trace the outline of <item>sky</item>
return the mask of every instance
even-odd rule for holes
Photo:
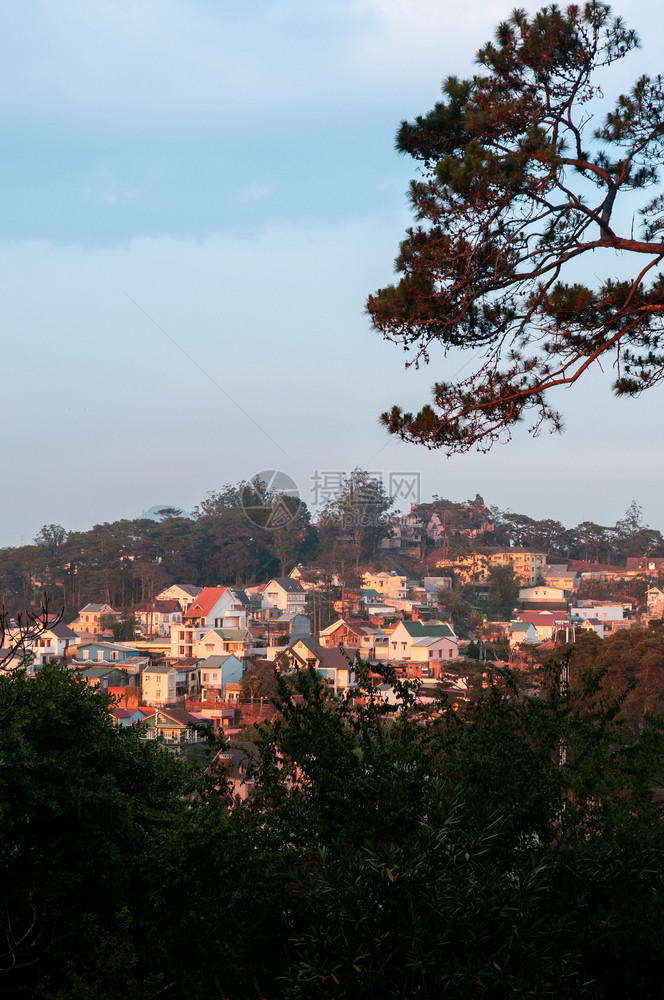
[[[411,410],[427,400],[432,382],[454,374],[467,359],[434,357],[428,369],[404,370],[404,352],[372,331],[363,306],[368,294],[393,280],[393,259],[410,218],[406,193],[415,165],[393,151],[398,122],[430,110],[446,75],[472,73],[474,55],[512,5],[473,0],[463,6],[446,0],[256,0],[244,5],[208,0],[28,0],[0,11],[0,270],[3,334],[1,417],[4,434],[5,470],[0,546],[29,543],[43,524],[58,523],[70,531],[140,514],[156,504],[193,508],[206,494],[265,470],[283,470],[311,506],[321,480],[361,466],[392,484],[409,482],[400,499],[466,499],[478,493],[501,508],[575,524],[588,519],[611,526],[635,499],[649,524],[664,531],[660,391],[636,400],[615,400],[601,372],[559,398],[567,430],[533,439],[525,431],[489,453],[448,457],[391,439],[377,417],[396,402]],[[625,88],[641,73],[662,70],[664,27],[655,2],[633,1],[616,8],[639,33],[644,47],[612,70],[614,85]]]

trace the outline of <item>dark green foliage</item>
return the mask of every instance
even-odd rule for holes
[[[348,476],[335,496],[325,504],[319,515],[319,531],[322,555],[326,555],[336,568],[343,565],[346,557],[353,559],[357,574],[361,561],[368,561],[376,554],[380,540],[390,534],[388,519],[393,507],[393,501],[386,491],[381,481],[362,469],[356,468]]]
[[[54,664],[44,666],[33,680],[21,673],[0,677],[0,981],[4,995],[67,996],[72,988],[76,996],[126,996],[136,987],[136,970],[142,959],[140,934],[134,925],[139,920],[145,856],[153,837],[180,818],[184,775],[178,762],[154,743],[140,742],[137,732],[115,728],[108,713],[108,699],[67,670]],[[146,977],[156,982],[159,978],[157,969]]]
[[[168,976],[187,983],[189,997],[219,994],[241,1000],[259,995],[297,1000],[334,997],[571,997],[656,996],[660,976],[648,953],[664,929],[661,809],[652,802],[652,787],[662,776],[663,737],[655,725],[641,734],[623,725],[619,701],[603,700],[597,674],[587,670],[568,693],[559,664],[543,672],[540,698],[522,698],[511,674],[498,674],[461,715],[444,709],[424,727],[409,690],[386,668],[385,679],[394,686],[399,703],[390,710],[372,693],[358,664],[364,708],[354,713],[346,702],[333,702],[312,670],[296,674],[293,688],[281,680],[277,719],[260,728],[255,797],[228,816],[215,808],[198,810],[195,827],[188,829],[181,887],[191,901],[191,922],[182,910],[179,931],[191,947],[192,964],[175,958]],[[201,931],[194,899],[203,905],[207,926]]]
[[[644,76],[606,112],[597,80],[598,72],[638,46],[637,36],[601,2],[562,8],[551,4],[530,17],[517,9],[477,54],[478,72],[467,81],[448,76],[443,85],[443,100],[428,114],[401,124],[396,147],[420,163],[422,177],[411,184],[411,200],[416,225],[408,231],[395,263],[400,280],[369,297],[367,308],[375,328],[413,354],[411,364],[428,363],[433,354],[457,348],[480,353],[472,374],[435,383],[432,402],[413,415],[396,406],[381,419],[391,432],[433,448],[486,450],[527,416],[534,434],[545,424],[558,431],[563,421],[547,395],[558,386],[574,384],[594,362],[610,359],[617,372],[613,387],[617,394],[635,395],[661,381],[664,356],[662,253],[663,197],[657,190],[664,145],[664,80]],[[631,279],[614,277],[616,250],[634,258]],[[596,285],[579,284],[581,263],[591,256]],[[629,226],[635,212],[641,217],[641,233]],[[648,198],[637,196],[654,187]]]
[[[60,668],[46,667],[35,680],[0,677],[0,821],[4,934],[30,931],[23,946],[38,960],[0,978],[4,995],[67,1000],[164,997],[168,1000],[380,998],[655,997],[661,994],[659,947],[664,929],[664,854],[661,805],[653,801],[653,789],[664,781],[664,733],[655,719],[638,729],[623,712],[624,699],[602,689],[602,672],[591,662],[572,666],[568,685],[566,663],[541,668],[538,697],[524,697],[513,674],[498,670],[457,713],[444,702],[425,710],[389,667],[380,672],[395,696],[387,706],[360,662],[356,664],[358,701],[335,700],[312,669],[278,677],[277,716],[256,731],[255,792],[246,803],[231,808],[224,766],[211,766],[185,797],[184,770],[166,749],[111,727],[103,697]]]
[[[487,600],[488,610],[493,617],[503,621],[510,621],[513,616],[520,590],[520,584],[511,565],[495,566],[490,568],[488,578],[489,587]]]

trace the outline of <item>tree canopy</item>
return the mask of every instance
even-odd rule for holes
[[[661,995],[660,943],[664,929],[664,854],[661,835],[662,805],[652,794],[664,776],[664,729],[648,712],[626,717],[622,692],[603,682],[591,647],[567,672],[554,663],[541,669],[535,696],[524,695],[510,671],[488,673],[467,704],[422,706],[389,666],[378,670],[392,696],[388,705],[362,661],[355,663],[357,701],[335,698],[313,668],[275,675],[277,716],[256,729],[253,745],[239,744],[254,792],[234,805],[226,778],[229,746],[198,776],[155,741],[111,724],[105,696],[65,668],[45,665],[33,680],[20,671],[0,677],[0,980],[3,995],[51,1000],[209,999],[327,1000],[332,997],[523,997],[644,997]],[[654,676],[662,642],[644,634],[637,672]]]
[[[474,353],[472,373],[434,384],[433,401],[414,414],[395,407],[381,417],[386,427],[403,439],[451,451],[486,450],[527,416],[534,434],[544,425],[560,430],[563,419],[549,398],[551,390],[576,383],[591,367],[610,362],[616,394],[635,396],[664,378],[664,284],[659,268],[664,254],[664,196],[659,189],[659,168],[664,150],[664,79],[644,75],[607,110],[600,87],[600,73],[638,46],[638,38],[607,5],[594,1],[583,6],[545,7],[531,18],[518,9],[496,29],[495,38],[477,53],[478,72],[469,79],[446,78],[442,99],[430,113],[400,125],[396,147],[420,163],[421,178],[411,183],[410,197],[417,225],[408,230],[395,264],[400,280],[368,297],[367,309],[376,329],[413,355],[407,364],[425,363],[456,348]],[[582,274],[601,275],[583,282]]]

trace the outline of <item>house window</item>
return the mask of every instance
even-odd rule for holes
[[[428,653],[429,657],[432,658],[434,654],[434,652],[433,650],[429,650]]]
[[[448,651],[448,658],[451,658],[453,655],[453,651],[454,650],[450,649]]]
[[[208,675],[209,674],[205,673],[203,675],[203,682],[206,683],[208,682]]]
[[[156,698],[160,698],[161,697],[161,693],[160,689],[157,689],[155,693]],[[163,729],[161,732],[163,736]]]
[[[184,646],[180,645],[182,646],[179,646],[179,654],[180,656],[184,656],[184,651],[185,653]]]

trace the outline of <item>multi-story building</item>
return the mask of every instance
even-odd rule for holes
[[[413,514],[401,516],[391,516],[388,521],[391,533],[380,541],[380,549],[397,549],[412,555],[417,558],[421,558],[423,549],[424,524],[420,518]]]
[[[497,566],[512,566],[517,579],[522,586],[532,586],[543,581],[546,563],[546,554],[517,547],[510,547],[502,549],[488,549],[454,557],[439,557],[434,564],[439,568],[448,568],[454,571],[460,583],[482,585],[488,583],[490,569]]]

